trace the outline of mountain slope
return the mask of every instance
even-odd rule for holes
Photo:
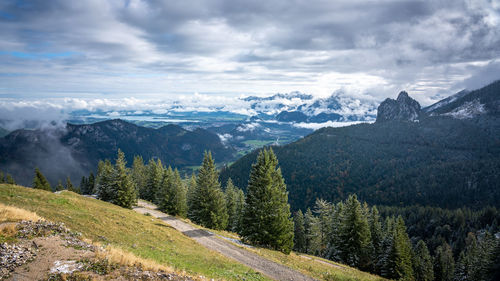
[[[253,270],[219,254],[215,251],[209,250],[192,240],[190,236],[204,239],[201,235],[204,231],[199,229],[184,234],[172,228],[162,220],[108,203],[65,191],[58,194],[40,190],[11,185],[0,184],[0,203],[7,204],[32,211],[36,211],[38,215],[54,222],[62,222],[73,231],[81,232],[83,237],[130,252],[141,258],[152,260],[157,263],[194,276],[204,276],[198,279],[212,278],[219,280],[269,280],[268,278]],[[312,277],[325,280],[334,277],[338,280],[385,280],[379,277],[342,265],[295,254],[287,255],[274,251],[255,248],[250,251],[275,262],[294,269]],[[244,254],[247,249],[243,248],[239,252]],[[261,249],[266,253],[260,254]]]
[[[111,120],[87,125],[77,125],[67,124],[66,128],[56,128],[52,130],[18,130],[13,132],[0,140],[0,169],[12,174],[19,183],[30,184],[34,167],[39,167],[52,183],[70,176],[75,180],[95,169],[99,160],[107,158],[114,159],[119,148],[124,152],[130,165],[134,155],[141,155],[146,161],[153,157],[161,159],[164,164],[180,168],[188,166],[195,166],[200,164],[205,150],[211,150],[218,161],[228,161],[232,156],[233,150],[224,146],[217,135],[208,131],[200,129],[189,131],[175,125],[168,125],[158,129],[145,128],[120,120]]]
[[[486,205],[500,206],[500,117],[493,111],[468,119],[457,119],[450,116],[433,116],[421,118],[419,122],[402,121],[398,118],[372,124],[362,124],[340,128],[323,128],[296,142],[280,147],[274,147],[289,191],[289,199],[294,209],[303,208],[313,205],[316,198],[334,201],[345,198],[349,193],[357,193],[360,198],[372,204],[383,205],[396,205],[421,204],[452,208],[468,206],[473,208]],[[244,188],[248,181],[248,172],[256,157],[257,152],[252,152],[221,172],[221,178],[224,182],[230,176],[237,185]],[[491,85],[473,92],[476,98],[486,96],[485,108],[494,108],[500,98],[500,91],[491,92]],[[449,104],[448,110],[455,106],[455,102]]]

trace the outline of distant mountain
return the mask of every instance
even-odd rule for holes
[[[180,168],[200,165],[205,150],[211,150],[217,162],[223,162],[232,159],[234,150],[223,145],[217,135],[203,129],[188,131],[177,125],[168,125],[158,129],[145,128],[120,120],[111,120],[97,123],[84,125],[75,125],[69,124],[64,128],[55,128],[51,130],[16,130],[0,140],[0,170],[11,173],[17,181],[23,184],[31,184],[33,169],[38,166],[52,183],[69,175],[76,180],[83,175],[95,169],[98,161],[105,158],[114,159],[118,148],[125,152],[128,161],[130,165],[134,155],[141,155],[146,161],[153,157],[161,159],[164,164]]]
[[[401,91],[396,100],[389,98],[382,102],[378,108],[376,122],[393,121],[418,121],[420,116],[421,111],[421,107],[419,103],[415,100],[409,97],[407,92]]]
[[[465,119],[477,117],[483,115],[500,115],[500,100],[499,96],[500,90],[500,80],[499,80],[481,89],[469,92],[470,91],[464,91],[457,93],[457,94],[423,109],[431,116],[449,116],[460,119]]]
[[[273,148],[278,158],[289,192],[289,199],[294,209],[311,207],[317,198],[333,201],[344,199],[349,194],[354,193],[371,204],[392,205],[404,205],[419,204],[451,208],[459,208],[465,206],[474,208],[489,205],[500,207],[500,116],[498,112],[500,97],[500,84],[496,82],[483,88],[469,93],[424,114],[419,105],[405,93],[400,94],[397,100],[386,100],[379,109],[380,116],[374,124],[362,124],[339,128],[323,128],[291,144]],[[246,188],[249,172],[258,152],[254,152],[243,157],[221,172],[221,180],[225,182],[230,176],[238,187]],[[483,110],[464,119],[449,113],[455,113],[471,102],[480,104]]]
[[[268,97],[249,97],[242,99],[250,103],[250,107],[256,114],[265,116],[281,122],[306,123],[322,123],[330,121],[335,121],[339,122],[346,121],[375,121],[377,104],[371,101],[362,100],[337,94],[333,94],[329,97],[325,98],[315,98],[311,95],[303,94],[299,92],[294,92],[287,94],[278,94]]]

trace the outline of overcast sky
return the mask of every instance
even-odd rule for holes
[[[128,98],[145,99],[197,93],[218,95],[267,94],[278,92],[300,91],[319,96],[325,96],[340,89],[347,95],[368,97],[377,100],[395,96],[403,88],[425,105],[464,88],[474,89],[500,78],[500,0],[369,1],[351,0],[251,0],[237,1],[199,0],[149,0],[76,0],[50,0],[28,1],[1,0],[0,8],[0,98],[22,100],[54,98]]]

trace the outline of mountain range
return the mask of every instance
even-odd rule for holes
[[[279,161],[289,192],[289,199],[293,209],[302,209],[312,206],[317,197],[336,202],[353,193],[372,204],[391,205],[403,205],[420,204],[450,208],[458,208],[463,206],[476,207],[487,205],[500,206],[500,82],[498,81],[483,88],[469,92],[463,92],[423,109],[405,92],[400,93],[396,100],[387,99],[379,106],[377,120],[374,124],[361,124],[339,128],[323,128],[291,144],[273,147]],[[255,151],[241,158],[220,173],[223,182],[231,177],[237,186],[245,188],[248,181],[248,173],[259,152]]]
[[[109,120],[92,124],[80,125],[67,124],[64,128],[58,127],[33,130],[16,130],[0,140],[0,169],[13,175],[17,182],[27,185],[31,184],[34,168],[38,166],[52,183],[62,180],[69,176],[74,180],[79,180],[81,176],[95,170],[99,160],[115,158],[117,150],[121,149],[127,157],[127,161],[131,164],[134,156],[141,155],[146,162],[151,158],[160,159],[164,164],[183,169],[200,165],[204,151],[208,150],[212,151],[214,158],[221,162],[233,159],[234,150],[222,143],[217,135],[201,128],[190,131],[176,125],[169,125],[156,129],[143,127],[121,120]]]

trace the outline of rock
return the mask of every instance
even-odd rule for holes
[[[418,121],[420,117],[421,111],[421,107],[419,103],[415,100],[408,96],[408,92],[403,91],[399,93],[397,100],[389,98],[382,102],[378,108],[377,117],[376,122],[393,121],[393,120],[402,121]]]

